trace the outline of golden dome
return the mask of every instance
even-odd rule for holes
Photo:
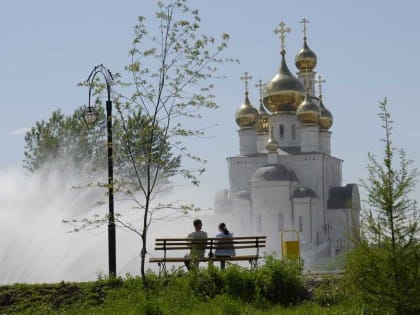
[[[320,116],[320,120],[319,122],[321,129],[327,130],[332,126],[333,122],[333,117],[331,113],[324,105],[322,101],[322,96],[321,94],[319,98]]]
[[[285,59],[285,52],[283,49],[281,53],[282,59],[279,72],[275,75],[271,81],[267,83],[264,93],[263,102],[266,107],[270,112],[275,113],[295,111],[301,103],[304,97],[304,87],[300,81],[291,73],[287,66]]]
[[[317,57],[315,53],[309,48],[305,38],[303,47],[296,56],[295,59],[295,64],[297,68],[301,71],[312,71],[315,67],[317,63]]]
[[[265,146],[268,152],[277,152],[278,148],[279,150],[279,145],[277,141],[274,139],[273,134],[273,127],[270,123],[269,128],[269,138]]]
[[[304,100],[298,108],[296,112],[297,117],[301,123],[306,124],[318,123],[320,119],[320,109],[318,105],[313,102],[309,93],[306,93],[306,96]]]
[[[257,109],[254,108],[251,104],[248,97],[248,92],[246,92],[245,95],[245,100],[244,104],[241,105],[237,111],[235,116],[236,122],[240,128],[253,128],[256,123],[258,119],[259,115]]]
[[[268,152],[277,152],[278,148],[279,150],[279,145],[276,140],[272,137],[270,136],[267,142],[266,147],[266,148]]]
[[[262,103],[261,100],[260,100],[259,117],[254,127],[258,134],[268,134],[269,130],[269,124],[268,119],[269,121],[269,116]]]

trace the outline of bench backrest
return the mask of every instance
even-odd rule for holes
[[[196,239],[184,238],[160,238],[156,239],[155,244],[155,250],[160,251],[164,251],[166,257],[166,251],[173,250],[189,250],[194,247],[209,250],[209,255],[211,256],[216,248],[219,249],[257,249],[257,255],[259,255],[259,249],[265,247],[266,243],[266,236],[239,236],[241,237],[219,238]]]

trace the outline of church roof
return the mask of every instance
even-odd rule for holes
[[[286,166],[279,164],[268,164],[257,169],[253,175],[250,181],[298,181],[297,177],[292,169]]]
[[[246,189],[245,189],[238,191],[236,194],[236,198],[239,199],[250,200],[250,194],[248,190]]]
[[[327,207],[329,209],[350,209],[354,208],[352,204],[353,199],[352,201],[353,192],[356,188],[357,190],[357,185],[353,184],[348,184],[344,187],[331,187],[330,190],[328,202]]]
[[[299,187],[295,187],[297,188],[293,191],[292,198],[307,198],[305,197],[314,198],[318,198],[318,197],[313,190],[307,187],[301,186]]]

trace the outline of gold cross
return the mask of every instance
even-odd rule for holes
[[[306,41],[307,35],[307,25],[309,22],[310,21],[305,18],[304,17],[302,21],[299,22],[303,24],[303,28],[304,38]]]
[[[248,72],[245,72],[243,76],[242,76],[239,78],[245,82],[245,90],[247,94],[248,92],[248,80],[251,80],[252,78],[252,76],[248,75]]]
[[[322,84],[327,82],[326,81],[325,79],[323,80],[321,75],[318,75],[318,80],[315,80],[315,83],[318,84],[319,91],[319,95],[322,95]]]
[[[255,87],[259,89],[260,96],[260,100],[262,99],[263,93],[263,87],[266,85],[264,85],[262,80],[260,79],[256,85],[255,83]]]
[[[274,31],[275,35],[276,34],[280,33],[281,47],[283,52],[285,49],[285,33],[290,33],[291,29],[289,27],[285,28],[285,24],[286,25],[283,21],[279,23],[280,28],[278,30],[277,27]]]

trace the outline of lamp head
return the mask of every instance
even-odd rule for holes
[[[84,116],[83,117],[86,124],[87,124],[88,128],[92,128],[96,122],[97,120],[97,115],[94,108],[94,107],[90,106],[90,105],[85,108]]]

